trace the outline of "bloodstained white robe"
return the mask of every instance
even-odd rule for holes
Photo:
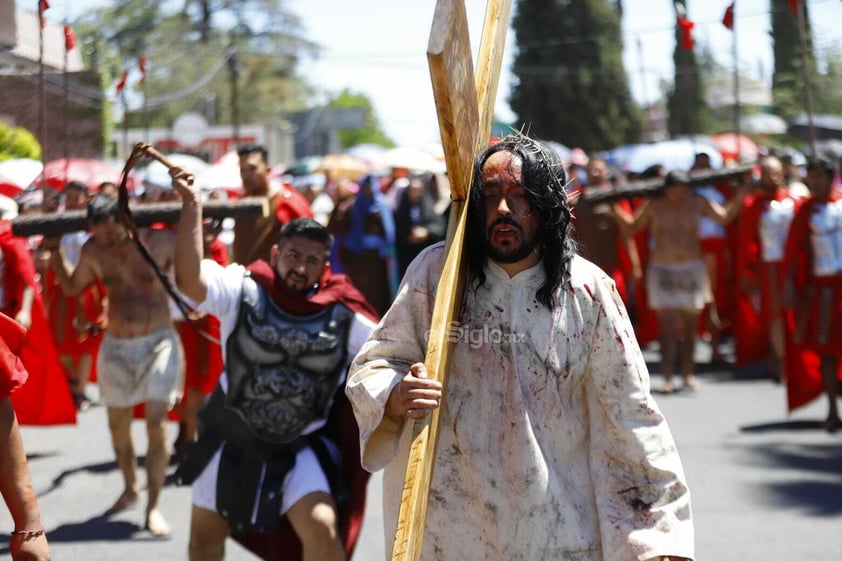
[[[612,281],[598,267],[578,256],[572,261],[572,286],[558,288],[552,312],[534,298],[545,278],[543,262],[510,278],[497,264],[488,263],[484,286],[467,285],[460,323],[450,330],[457,337],[446,395],[442,402],[438,450],[429,499],[422,555],[424,561],[522,560],[615,561],[645,560],[665,555],[693,557],[693,532],[689,491],[671,432],[650,393],[648,372],[623,305]],[[363,467],[372,472],[385,468],[383,496],[387,552],[391,552],[411,437],[411,424],[383,416],[388,395],[414,362],[423,362],[437,284],[440,278],[444,251],[441,243],[422,252],[409,269],[392,307],[361,349],[352,366],[346,388],[359,422]]]

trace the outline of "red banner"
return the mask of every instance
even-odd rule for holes
[[[735,2],[732,2],[726,9],[722,19],[722,24],[731,31],[734,27],[734,18]]]
[[[65,24],[64,27],[65,44],[65,48],[68,52],[72,50],[76,47],[77,41],[75,34],[72,29],[69,25]]]
[[[121,75],[121,77],[115,87],[115,93],[119,94],[125,87],[128,75],[128,71],[124,70]]]

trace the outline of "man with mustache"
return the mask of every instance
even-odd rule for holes
[[[595,265],[578,256],[571,235],[571,212],[564,188],[567,175],[555,151],[517,132],[486,149],[475,158],[465,248],[468,272],[445,396],[439,382],[428,379],[423,362],[436,291],[444,260],[442,243],[424,250],[408,269],[395,302],[353,362],[346,391],[352,402],[361,433],[363,466],[371,471],[385,468],[384,485],[386,536],[394,536],[414,421],[441,407],[438,443],[421,557],[425,559],[570,559],[600,561],[607,559],[689,559],[694,555],[689,493],[673,439],[649,389],[649,377],[624,306],[610,277]]]
[[[378,320],[372,308],[345,275],[332,275],[327,263],[334,240],[326,228],[312,218],[294,218],[283,226],[267,261],[259,260],[246,267],[235,263],[226,267],[202,257],[201,195],[186,169],[173,168],[173,186],[182,195],[182,212],[176,240],[176,278],[179,289],[202,310],[219,318],[225,372],[200,416],[199,438],[175,474],[180,483],[194,483],[189,558],[194,561],[223,560],[227,536],[233,535],[253,551],[271,553],[282,551],[292,560],[300,554],[302,560],[343,560],[350,557],[362,520],[366,478],[359,468],[358,434],[343,390],[348,365]],[[256,534],[278,531],[283,542],[257,538]],[[288,539],[293,531],[301,546]]]
[[[160,494],[164,484],[170,451],[167,440],[168,412],[178,400],[181,386],[183,352],[170,318],[167,292],[130,238],[127,229],[118,219],[117,199],[99,193],[88,202],[87,216],[91,237],[83,245],[76,266],[72,266],[60,247],[58,238],[43,241],[42,248],[49,251],[50,265],[64,293],[69,296],[77,295],[99,279],[105,287],[108,304],[108,328],[100,346],[97,368],[101,400],[107,407],[109,427],[118,464],[126,488],[106,514],[114,514],[136,504],[139,494],[136,473],[136,456],[131,434],[134,406],[144,402],[149,443],[145,462],[148,492],[145,528],[156,536],[169,535],[170,528],[159,509]],[[142,229],[139,235],[149,254],[162,272],[172,269],[174,234],[165,230]]]

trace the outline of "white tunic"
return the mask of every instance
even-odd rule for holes
[[[534,298],[545,279],[542,263],[511,278],[493,262],[486,267],[487,282],[476,290],[467,286],[461,322],[450,331],[460,337],[454,348],[448,391],[442,403],[440,437],[430,496],[422,555],[423,560],[529,560],[618,561],[643,560],[665,555],[693,557],[693,532],[689,494],[678,454],[667,424],[650,394],[648,372],[623,305],[611,280],[596,266],[577,255],[572,264],[572,286],[556,290],[557,304],[551,312]],[[363,466],[371,471],[385,468],[383,498],[387,550],[391,551],[411,436],[411,423],[384,418],[384,408],[390,392],[412,363],[423,361],[435,292],[442,268],[443,244],[434,245],[418,256],[405,277],[394,304],[353,362],[346,389],[359,422]]]

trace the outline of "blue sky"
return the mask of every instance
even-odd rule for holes
[[[290,9],[301,16],[308,38],[324,46],[320,60],[304,62],[301,69],[310,81],[327,92],[337,92],[346,87],[370,97],[384,129],[400,145],[422,145],[439,140],[425,51],[435,4],[434,0],[286,0]],[[672,65],[674,13],[671,0],[624,0],[624,60],[634,97],[640,102],[654,100],[659,94],[659,82],[672,80]],[[737,0],[736,20],[741,72],[753,77],[770,80],[773,66],[769,11],[770,0]],[[719,22],[730,0],[689,0],[688,17],[696,23],[695,37],[711,46],[716,57],[722,64],[732,68],[732,34]],[[833,43],[842,48],[842,3],[838,0],[808,0],[815,39],[819,47]],[[509,70],[513,38],[511,33],[505,55],[495,111],[504,121],[514,118],[507,104],[512,78]],[[50,0],[49,17],[57,22],[76,15],[107,0]],[[473,49],[477,51],[484,15],[486,0],[465,0]],[[37,5],[37,0],[17,1],[18,6]],[[642,62],[637,47],[638,37],[642,45]]]

